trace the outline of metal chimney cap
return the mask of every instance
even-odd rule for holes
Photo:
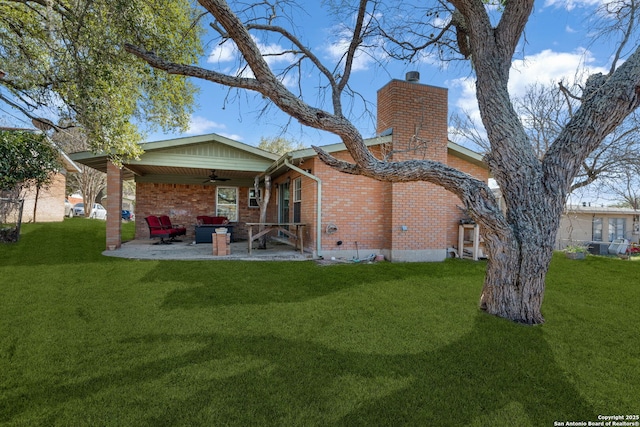
[[[417,71],[409,71],[411,72],[407,72],[405,77],[406,81],[411,82],[419,82],[420,78],[420,73]]]

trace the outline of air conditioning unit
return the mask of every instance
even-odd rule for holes
[[[591,254],[596,255],[609,255],[608,250],[610,243],[604,242],[590,242],[588,246],[588,249]]]

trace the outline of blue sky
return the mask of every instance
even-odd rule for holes
[[[512,96],[523,94],[527,86],[536,82],[547,83],[564,79],[572,80],[578,67],[585,66],[590,70],[607,73],[611,46],[593,44],[588,27],[589,21],[602,0],[578,0],[570,1],[548,0],[537,2],[513,66],[510,83]],[[337,142],[336,136],[299,126],[296,122],[290,123],[284,134],[282,129],[291,119],[273,107],[260,118],[258,113],[264,105],[260,97],[251,93],[237,94],[208,81],[193,80],[200,89],[197,107],[191,118],[190,130],[180,134],[150,134],[147,140],[156,140],[208,133],[217,133],[251,145],[257,145],[262,137],[269,138],[281,135],[307,146],[312,144],[321,145]],[[407,71],[420,71],[422,83],[449,88],[449,113],[463,109],[477,116],[473,79],[468,67],[457,65],[449,67],[423,60],[408,64],[390,64],[384,69],[377,68],[370,56],[363,55],[357,61],[351,80],[354,89],[371,104],[375,112],[376,91],[392,78],[403,79]],[[340,27],[326,19],[314,1],[300,26],[317,56],[330,65],[335,64],[336,56],[343,48],[340,43]],[[228,43],[223,46],[209,46],[201,64],[207,68],[233,73],[238,65],[232,45]],[[351,115],[364,137],[374,136],[374,126],[371,119],[362,117],[362,104],[355,104]],[[305,93],[314,94],[318,80],[312,73],[303,78]],[[257,40],[267,51],[276,51],[281,47],[276,40]],[[272,62],[275,67],[287,66],[287,58]],[[286,84],[294,85],[293,79]],[[381,54],[374,51],[373,56]]]
[[[585,66],[592,72],[608,72],[613,42],[595,44],[589,33],[589,20],[595,16],[596,8],[603,4],[604,0],[538,0],[513,64],[510,85],[512,96],[522,95],[527,86],[536,82],[547,83],[561,79],[572,80],[578,68]],[[274,107],[260,116],[264,103],[260,96],[249,92],[236,92],[207,81],[192,79],[200,89],[195,110],[191,117],[189,129],[181,133],[150,133],[146,139],[151,141],[211,133],[216,133],[252,145],[257,145],[262,137],[267,138],[282,136],[307,146],[335,143],[339,140],[333,135],[301,126]],[[472,73],[467,65],[458,64],[451,66],[435,63],[427,58],[411,63],[390,63],[384,69],[377,66],[373,58],[385,60],[381,49],[373,49],[366,55],[358,56],[349,85],[369,104],[369,109],[375,113],[376,91],[393,78],[403,80],[407,71],[420,71],[421,83],[449,88],[449,114],[463,110],[471,113],[472,117],[478,117]],[[297,30],[319,58],[329,67],[333,66],[345,47],[340,25],[326,17],[320,6],[323,2],[304,2],[304,11],[296,18]],[[203,67],[233,74],[237,72],[238,62],[231,43],[220,46],[210,42],[200,63]],[[363,103],[355,102],[352,109],[344,108],[365,138],[373,136],[375,132],[373,118],[363,114]],[[303,75],[302,82],[305,94],[316,97],[319,79],[315,73]],[[31,125],[27,120],[20,120],[18,112],[3,115],[2,122],[6,125],[19,126]],[[256,41],[267,51],[277,51],[282,48],[277,39]],[[277,60],[270,58],[275,68],[289,65],[290,56]],[[297,80],[293,78],[285,82],[293,88]],[[343,104],[348,105],[350,100],[345,97]],[[311,102],[315,106],[324,106]]]

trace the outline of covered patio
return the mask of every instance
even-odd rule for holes
[[[168,215],[173,224],[180,224],[188,230],[184,242],[194,242],[198,216],[226,216],[233,227],[234,240],[243,240],[247,237],[244,223],[259,221],[259,209],[251,198],[254,179],[262,174],[280,156],[215,134],[198,136],[151,142],[143,144],[144,154],[138,159],[126,160],[119,168],[112,163],[107,153],[82,152],[70,155],[74,160],[107,174],[107,225],[106,252],[119,250],[122,246],[120,215],[122,207],[122,191],[123,181],[132,179],[136,182],[135,230],[136,247],[142,252],[160,254],[166,251],[167,256],[183,257],[169,254],[176,252],[177,246],[149,248],[145,251],[141,249],[151,246],[149,228],[144,219],[150,215]],[[202,250],[196,244],[191,252],[195,254],[201,251],[204,258],[211,249],[211,244],[202,244]],[[245,242],[244,253],[248,249]]]
[[[191,241],[174,242],[170,245],[153,245],[154,241],[147,239],[137,239],[122,244],[117,250],[105,250],[102,255],[114,257],[143,260],[232,260],[255,261],[301,261],[313,259],[310,253],[303,254],[288,244],[272,241],[267,245],[267,249],[253,249],[251,256],[248,252],[248,245],[246,241],[232,242],[230,246],[230,255],[213,256],[212,244],[195,244]]]

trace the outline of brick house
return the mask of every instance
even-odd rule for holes
[[[173,222],[187,225],[188,237],[194,236],[195,216],[227,213],[234,225],[234,239],[247,238],[247,223],[259,222],[259,213],[253,189],[254,177],[269,174],[272,179],[272,192],[268,210],[268,222],[304,223],[304,245],[306,251],[316,256],[353,257],[358,249],[361,256],[376,253],[394,261],[439,261],[447,257],[447,249],[458,245],[458,224],[463,216],[456,196],[440,187],[426,182],[392,183],[339,173],[322,163],[312,149],[299,150],[278,156],[218,135],[213,134],[144,144],[145,153],[139,160],[126,163],[120,170],[109,162],[107,156],[81,152],[71,156],[74,160],[108,173],[108,212],[121,210],[117,201],[122,179],[134,178],[136,182],[136,238],[148,238],[148,231],[144,217],[153,214],[168,214]],[[386,156],[394,160],[429,159],[443,162],[487,182],[489,171],[478,154],[447,140],[448,90],[411,81],[393,80],[378,91],[378,136],[364,141],[378,158]],[[114,249],[120,246],[120,223],[111,219],[119,217],[109,212],[107,222],[107,248]],[[341,159],[352,160],[342,143],[321,147]],[[207,177],[213,172],[225,181],[210,182]]]

